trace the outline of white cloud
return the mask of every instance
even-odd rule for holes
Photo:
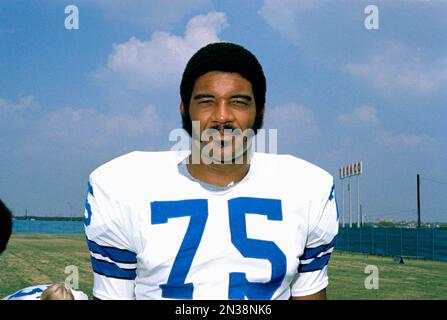
[[[143,137],[150,139],[150,135],[156,135],[162,124],[154,106],[149,105],[141,110],[138,114],[134,115],[124,114],[105,114],[92,109],[66,107],[49,113],[44,116],[41,123],[45,128],[42,129],[46,136],[53,142],[71,144],[81,144],[89,146],[110,146],[119,143],[123,143],[127,140],[139,139]]]
[[[166,32],[154,32],[149,41],[143,41],[137,38],[133,37],[128,41],[124,43],[114,45],[112,52],[109,56],[106,68],[99,71],[97,75],[103,82],[112,79],[123,79],[129,84],[134,87],[157,88],[163,87],[179,80],[188,59],[201,47],[209,43],[220,41],[218,34],[227,26],[227,21],[224,13],[215,12],[211,12],[205,15],[199,15],[191,19],[187,24],[184,37],[177,36]]]
[[[134,113],[103,113],[91,108],[64,107],[50,111],[44,110],[33,96],[26,96],[15,102],[0,98],[0,133],[3,139],[0,139],[0,149],[18,153],[27,156],[47,153],[50,150],[60,152],[75,152],[91,150],[99,150],[103,151],[120,150],[126,147],[139,146],[149,146],[156,145],[160,140],[160,133],[163,127],[164,121],[153,105],[148,105]]]
[[[263,6],[259,9],[258,13],[270,26],[284,37],[290,40],[295,41],[300,39],[302,35],[302,30],[299,26],[298,16],[319,5],[316,1],[306,0],[265,0]]]
[[[391,1],[381,3],[379,7],[381,19],[380,30],[367,31],[364,26],[364,20],[367,15],[363,12],[366,5],[363,1],[333,1],[266,0],[258,12],[268,25],[290,43],[296,46],[303,57],[321,67],[322,65],[331,70],[342,70],[355,77],[363,80],[381,93],[396,94],[428,95],[437,92],[447,92],[447,63],[445,41],[439,38],[445,25],[445,6],[437,1],[427,6],[424,2],[413,2],[404,8],[399,2]]]
[[[266,127],[278,129],[278,135],[298,138],[301,136],[312,136],[319,133],[319,129],[314,117],[314,113],[309,109],[299,104],[294,103],[290,103],[285,105],[266,110],[265,121]]]
[[[342,61],[348,61],[351,56],[367,49],[364,33],[363,20],[359,19],[359,13],[363,12],[363,8],[359,2],[352,1],[346,5],[333,1],[295,0],[265,0],[258,13],[264,21],[286,41],[296,46],[303,57],[319,65],[326,64],[330,67],[337,65]]]
[[[379,124],[379,118],[377,117],[377,113],[376,108],[364,105],[355,109],[350,113],[338,115],[336,119],[340,123],[346,125],[366,125],[371,126]]]
[[[6,99],[0,98],[0,111],[7,112],[23,111],[31,109],[36,107],[37,103],[35,98],[31,95],[26,96],[20,97],[16,103]]]
[[[373,107],[364,105],[355,109],[349,113],[338,115],[336,118],[337,122],[350,128],[357,131],[350,132],[353,133],[341,138],[340,142],[342,147],[350,146],[358,142],[353,140],[352,137],[356,137],[360,140],[358,134],[364,134],[361,139],[365,139],[369,141],[371,136],[380,144],[385,146],[400,147],[415,147],[429,141],[429,137],[425,135],[419,135],[404,133],[397,133],[384,129],[377,115],[377,109]],[[362,130],[368,127],[372,130]]]
[[[435,58],[425,55],[420,48],[412,48],[406,47],[401,44],[386,44],[380,51],[378,50],[370,56],[365,58],[360,62],[346,64],[342,69],[348,73],[365,81],[381,92],[393,94],[398,93],[423,94],[429,94],[447,86],[447,60],[445,57],[441,58]]]
[[[20,131],[16,134],[21,134],[22,130],[26,128],[27,124],[34,119],[37,112],[38,114],[39,105],[34,96],[30,95],[20,97],[16,102],[8,100],[9,99],[0,98],[0,134],[2,137],[6,137],[10,135],[10,131],[14,129]],[[0,140],[7,140],[5,139],[0,139]]]
[[[383,130],[378,133],[379,140],[385,145],[388,146],[411,147],[415,147],[424,143],[427,139],[427,137],[418,135],[408,134],[403,133],[399,134],[395,134],[388,131]]]

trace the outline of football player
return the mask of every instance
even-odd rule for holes
[[[6,249],[7,245],[8,242],[12,232],[12,216],[10,211],[2,201],[0,199],[0,254]]]
[[[68,287],[63,283],[57,283],[53,284],[49,284],[33,286],[22,289],[2,299],[3,300],[88,300],[88,296],[81,291],[72,289]]]
[[[184,128],[191,137],[191,151],[133,152],[119,157],[99,167],[90,175],[84,221],[94,275],[93,296],[101,299],[325,299],[328,282],[327,265],[334,246],[338,228],[338,217],[332,176],[321,168],[293,156],[253,152],[244,133],[251,131],[255,134],[262,125],[265,106],[266,80],[260,63],[253,54],[241,46],[230,43],[214,43],[201,48],[189,61],[184,71],[180,87],[181,102],[180,109]]]

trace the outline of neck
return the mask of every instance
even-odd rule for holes
[[[209,184],[221,187],[224,187],[228,185],[232,182],[239,182],[245,177],[248,172],[250,168],[250,164],[248,161],[244,161],[242,164],[230,163],[232,164],[222,163],[213,163],[208,164],[201,162],[197,164],[192,164],[191,157],[190,155],[189,160],[190,160],[187,166],[189,172],[194,178],[206,183]]]

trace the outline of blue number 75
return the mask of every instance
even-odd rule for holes
[[[251,239],[247,238],[245,214],[252,214],[266,215],[269,220],[282,220],[281,200],[244,197],[229,200],[228,205],[230,228],[232,243],[244,257],[268,260],[272,266],[272,273],[270,281],[263,283],[248,281],[244,272],[231,272],[229,276],[229,290],[228,299],[234,299],[270,299],[281,284],[286,274],[286,256],[274,242],[270,241]],[[192,299],[194,287],[193,283],[185,283],[185,280],[202,237],[208,216],[208,207],[206,199],[196,199],[192,200],[170,201],[157,201],[151,203],[151,224],[158,224],[167,223],[169,218],[173,218],[187,216],[191,217],[188,227],[178,253],[174,261],[167,283],[160,285],[163,298]]]
[[[191,218],[186,232],[178,253],[175,259],[166,284],[161,284],[160,287],[162,291],[162,297],[167,298],[188,299],[192,299],[193,295],[193,283],[185,283],[185,280],[202,237],[208,214],[208,205],[206,199],[196,199],[194,200],[168,201],[157,201],[151,203],[151,224],[160,224],[167,223],[169,218],[174,218],[186,216],[190,216]]]

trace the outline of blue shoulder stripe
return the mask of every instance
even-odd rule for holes
[[[91,222],[92,213],[91,208],[91,206],[88,201],[88,198],[86,198],[85,203],[85,208],[87,211],[87,216],[86,218],[85,213],[83,218],[84,224],[85,226],[89,226]]]
[[[302,273],[315,271],[323,269],[328,263],[331,254],[329,253],[328,253],[311,261],[310,263],[306,264],[300,264],[298,268],[298,272]]]
[[[93,241],[87,239],[88,249],[94,253],[99,254],[112,260],[119,263],[137,263],[136,253],[128,250],[115,248],[113,247],[103,246],[99,245]]]
[[[91,258],[92,268],[95,273],[108,277],[127,280],[134,280],[136,277],[136,269],[125,269],[121,268],[115,264],[105,261],[98,260],[92,256]]]
[[[332,200],[335,196],[335,184],[333,184],[330,192],[329,201],[333,201]]]
[[[88,185],[88,193],[89,193],[93,196],[94,196],[92,184],[91,186],[90,182],[89,180]]]
[[[337,236],[334,236],[330,243],[318,246],[319,247],[309,248],[305,248],[305,249],[302,256],[301,255],[300,260],[306,260],[308,259],[315,258],[321,253],[326,251],[335,246],[335,244]]]

